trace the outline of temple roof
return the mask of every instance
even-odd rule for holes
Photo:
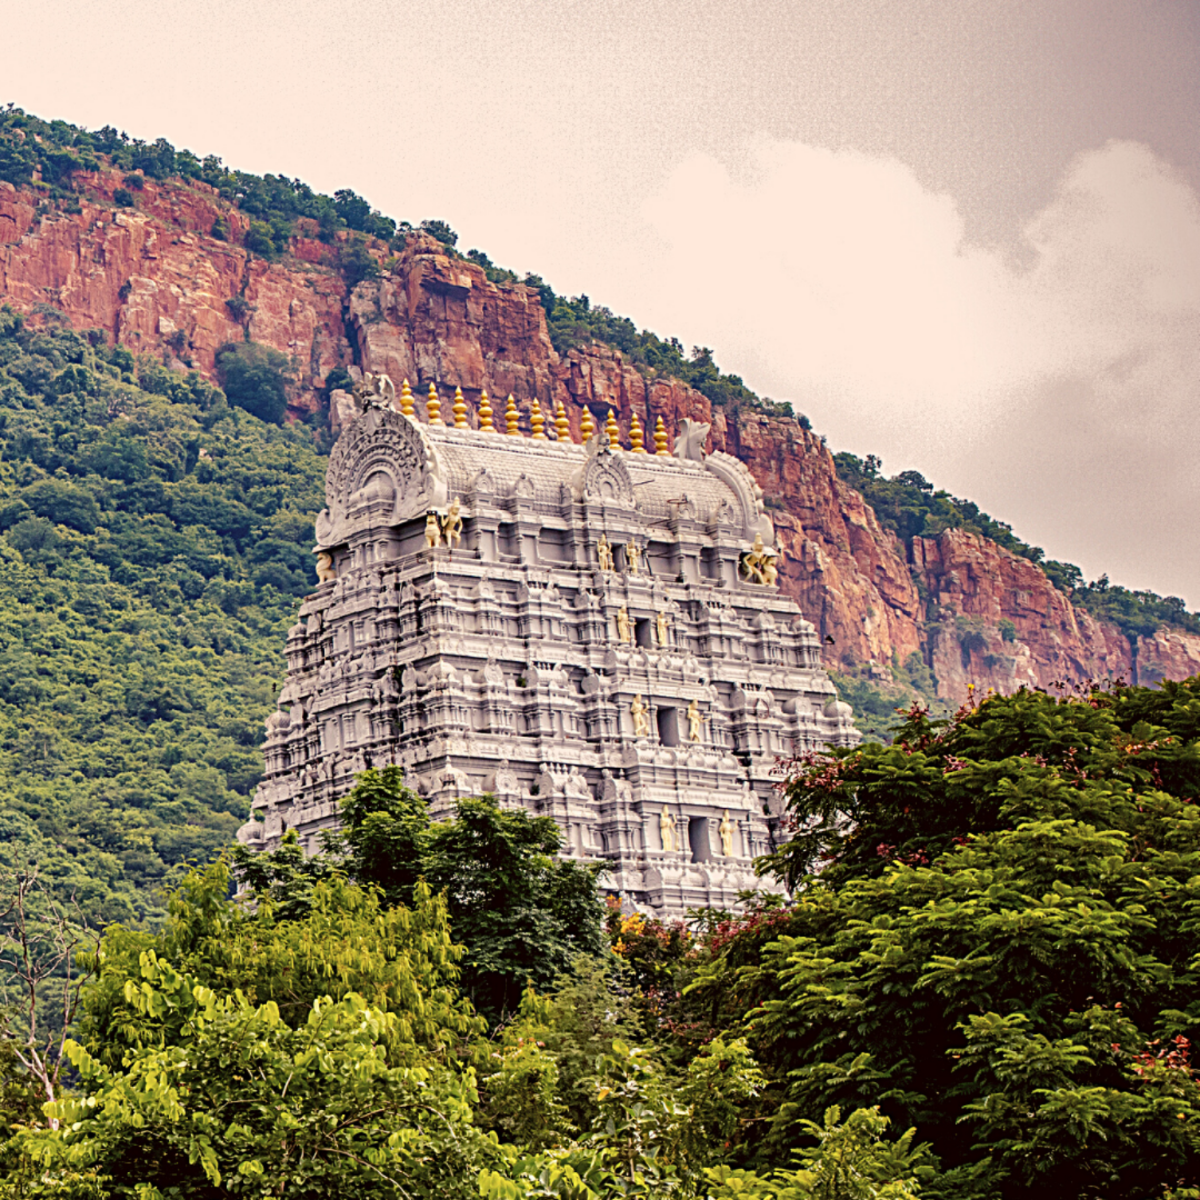
[[[331,455],[326,484],[327,507],[317,519],[316,532],[321,549],[340,544],[367,522],[378,526],[382,512],[385,523],[397,525],[458,500],[467,514],[478,503],[495,504],[516,497],[535,508],[554,509],[570,498],[638,512],[643,520],[660,521],[677,514],[707,524],[722,523],[747,542],[759,534],[772,545],[775,532],[762,506],[762,493],[743,463],[725,453],[705,454],[702,448],[708,427],[687,421],[675,447],[685,456],[666,456],[612,448],[602,430],[584,446],[569,440],[540,439],[418,422],[386,406],[372,405],[344,431]]]

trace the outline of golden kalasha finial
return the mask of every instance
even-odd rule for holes
[[[546,440],[544,432],[544,427],[545,421],[538,401],[535,396],[532,401],[531,410],[531,418],[532,438],[536,440]]]
[[[556,409],[554,423],[558,442],[570,442],[570,431],[569,422],[563,402],[560,398],[556,403]]]
[[[643,443],[644,440],[643,431],[637,416],[636,412],[632,412],[630,421],[629,434],[631,442],[631,451],[634,453],[646,453]]]
[[[619,437],[619,429],[612,409],[610,408],[606,421],[605,428],[605,432],[608,438],[610,448],[615,450],[620,448]]]
[[[665,429],[662,417],[659,416],[656,421],[654,433],[655,455],[670,457],[670,452],[668,446],[668,436]]]
[[[581,440],[586,445],[595,434],[595,423],[590,409],[584,406],[581,422]]]
[[[479,422],[479,431],[484,432],[495,432],[493,421],[493,413],[486,390],[485,388],[481,393],[480,403],[478,412]]]
[[[519,416],[518,410],[513,395],[510,393],[507,398],[505,415],[506,427],[506,435],[511,436],[519,436],[519,430],[518,426]]]
[[[429,385],[429,389],[427,401],[427,411],[428,423],[431,425],[445,425],[440,416],[440,402],[435,383],[431,381]]]
[[[413,403],[413,398],[411,388],[408,379],[406,378],[402,382],[401,399],[401,411],[403,415],[412,418],[415,416]]]
[[[454,422],[454,428],[461,429],[469,428],[466,417],[467,407],[462,393],[461,386],[456,386],[453,406]]]

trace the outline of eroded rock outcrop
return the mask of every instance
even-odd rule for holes
[[[208,185],[146,182],[134,208],[114,207],[111,196],[121,179],[111,172],[81,176],[80,212],[70,213],[39,205],[35,197],[0,181],[0,297],[20,310],[36,312],[41,305],[56,309],[79,328],[100,328],[135,352],[172,353],[210,375],[220,345],[246,336],[280,350],[292,358],[302,403],[332,367],[351,360],[343,323],[344,284],[329,267],[292,254],[286,262],[271,263],[236,244],[248,226],[245,216],[222,202]],[[209,236],[217,219],[225,221],[231,241]],[[315,257],[308,239],[297,238],[295,247]],[[331,250],[316,242],[327,261]]]

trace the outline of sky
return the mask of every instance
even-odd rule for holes
[[[441,218],[500,265],[541,274],[559,293],[580,294],[687,346],[704,345],[759,393],[795,404],[836,449],[880,455],[887,475],[911,468],[1012,525],[1016,533],[1086,575],[1200,601],[1200,18],[1200,1],[854,0],[665,3],[661,0],[259,2],[130,0],[45,0],[5,6],[0,97],[41,116],[167,140],[245,170],[296,175],[324,192],[348,185],[396,219]]]

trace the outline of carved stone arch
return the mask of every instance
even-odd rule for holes
[[[634,502],[633,484],[627,468],[621,459],[611,454],[600,454],[590,460],[585,467],[583,481],[583,496],[589,500],[605,503],[632,506]]]
[[[774,530],[769,518],[765,517],[758,497],[761,493],[747,467],[736,458],[723,452],[716,452],[707,456],[704,461],[705,469],[713,474],[726,486],[736,499],[739,519],[735,523],[740,525],[742,536],[750,540],[756,532],[761,532],[767,545],[774,545]]]
[[[340,437],[331,454],[326,479],[327,509],[317,518],[317,541],[326,545],[349,534],[353,507],[367,501],[391,500],[390,522],[397,523],[415,516],[445,500],[445,487],[436,452],[418,426],[392,410],[372,407]]]
[[[495,496],[497,490],[494,478],[486,468],[480,469],[471,480],[470,491],[475,499],[490,499]]]

